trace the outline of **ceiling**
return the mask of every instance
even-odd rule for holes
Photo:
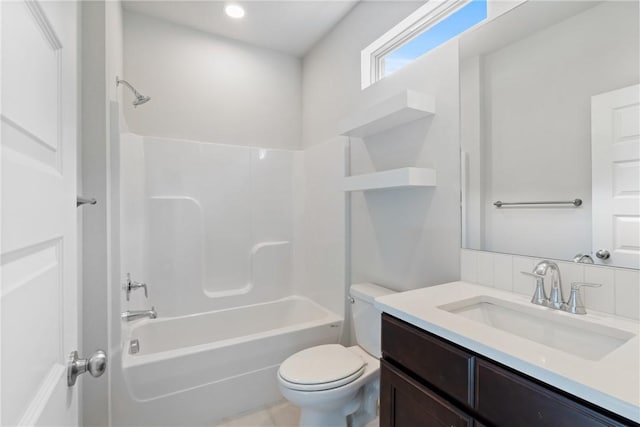
[[[302,56],[338,22],[351,10],[358,0],[336,0],[332,1],[296,0],[280,1],[262,0],[234,1],[245,8],[247,14],[241,19],[234,19],[227,17],[223,10],[227,2],[219,0],[202,1],[182,0],[158,0],[134,1],[126,0],[122,2],[125,10],[141,13],[195,29],[245,42],[258,46],[275,50],[295,56]]]

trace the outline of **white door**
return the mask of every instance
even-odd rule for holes
[[[0,1],[1,36],[1,184],[0,203],[1,303],[0,424],[4,426],[23,425],[78,425],[78,387],[67,387],[66,362],[68,354],[78,346],[77,247],[76,237],[76,159],[78,78],[77,73],[77,49],[78,5],[72,1],[61,2],[25,0]]]
[[[593,251],[599,257],[609,255],[609,259],[601,259],[602,263],[633,268],[640,268],[640,84],[591,97],[592,98],[592,177],[593,199],[593,219],[592,223]]]

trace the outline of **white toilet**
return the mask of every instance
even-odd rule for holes
[[[379,373],[381,312],[372,306],[374,298],[395,292],[369,283],[352,285],[350,289],[352,300],[352,316],[358,345],[347,348],[338,344],[321,345],[303,350],[291,356],[282,363],[278,372],[278,380],[280,391],[287,400],[301,408],[300,427],[336,427],[347,426],[347,417],[351,416],[350,427],[361,427],[375,418],[379,393]]]

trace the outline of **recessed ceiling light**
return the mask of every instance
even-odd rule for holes
[[[245,13],[245,12],[244,8],[237,4],[233,3],[225,6],[225,13],[230,17],[237,19],[244,17]]]

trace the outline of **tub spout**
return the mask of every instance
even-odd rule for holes
[[[156,319],[158,314],[153,306],[150,310],[130,311],[129,310],[121,313],[121,319],[127,321],[131,321],[136,320],[141,318],[145,318]]]

